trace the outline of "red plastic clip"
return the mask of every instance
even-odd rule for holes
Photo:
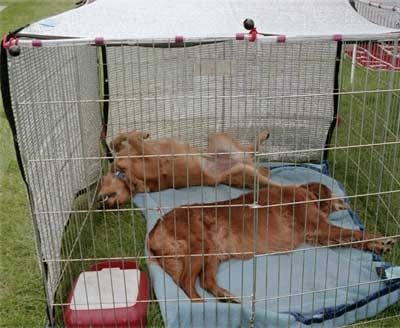
[[[276,39],[278,43],[285,43],[286,41],[286,36],[284,35],[278,35]]]
[[[96,37],[95,40],[95,44],[96,46],[100,46],[104,45],[104,38],[102,37]]]
[[[5,49],[9,49],[12,45],[18,45],[19,41],[18,38],[11,36],[9,39],[7,34],[4,34],[2,41],[2,44]]]
[[[42,41],[37,39],[33,40],[32,41],[32,46],[35,47],[41,47],[42,45]]]
[[[257,31],[255,27],[249,32],[250,35],[249,40],[250,42],[254,42],[256,40],[258,32]]]
[[[236,40],[240,40],[238,41],[243,40],[244,40],[245,36],[244,38],[244,33],[236,33]]]
[[[340,34],[336,34],[334,35],[333,36],[333,41],[339,42],[343,40],[343,36]]]
[[[175,36],[175,43],[183,43],[184,41],[184,37],[180,35],[176,35],[178,36]]]

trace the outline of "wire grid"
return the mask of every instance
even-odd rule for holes
[[[34,221],[40,246],[38,253],[40,261],[45,262],[46,288],[50,301],[54,295],[61,271],[60,264],[48,260],[60,258],[60,252],[64,227],[70,216],[62,210],[70,210],[76,193],[97,180],[100,173],[100,160],[89,162],[83,160],[71,162],[70,158],[80,158],[99,155],[99,143],[98,132],[101,126],[99,106],[96,102],[86,103],[80,101],[87,99],[98,99],[98,85],[96,55],[96,49],[88,47],[65,47],[63,48],[48,48],[39,50],[24,48],[20,56],[9,58],[10,89],[17,133],[17,138],[28,186]],[[58,161],[41,161],[46,158],[62,159]],[[65,103],[67,99],[77,101],[74,103]]]
[[[110,85],[110,98],[115,100],[110,102],[109,140],[118,133],[131,130],[145,130],[158,138],[174,136],[185,142],[204,148],[207,144],[207,135],[213,131],[224,131],[245,142],[254,142],[255,133],[266,127],[271,131],[271,141],[268,145],[268,152],[280,153],[273,159],[292,161],[302,156],[304,161],[319,160],[333,116],[332,82],[334,78],[335,70],[336,42],[310,42],[282,45],[229,41],[227,42],[213,42],[199,46],[189,46],[181,48],[131,47],[107,47],[107,54]],[[321,149],[314,152],[296,153],[290,152],[299,149]],[[262,152],[266,152],[266,146],[262,145]]]
[[[400,27],[400,1],[396,0],[384,0],[376,1],[358,0],[354,0],[355,6],[359,14],[363,16],[373,23],[387,27],[399,29]]]
[[[198,147],[200,155],[205,153],[206,137],[209,132],[228,131],[242,142],[252,143],[259,132],[266,127],[271,131],[271,140],[256,153],[256,165],[269,161],[298,163],[322,160],[329,127],[333,117],[333,82],[336,64],[336,43],[319,41],[268,45],[228,41],[181,48],[133,47],[129,46],[107,47],[107,68],[109,73],[110,101],[109,140],[120,132],[132,130],[149,131],[153,139],[172,136]],[[173,208],[138,208],[131,205],[107,210],[96,208],[93,203],[97,186],[89,187],[89,192],[74,199],[76,191],[89,186],[100,174],[100,160],[104,174],[108,169],[108,158],[100,153],[98,140],[100,129],[98,78],[95,48],[76,46],[39,49],[48,52],[49,57],[32,53],[11,60],[13,102],[19,141],[33,201],[33,213],[40,238],[42,260],[51,270],[46,278],[49,298],[49,307],[56,310],[56,322],[62,325],[62,312],[72,285],[78,274],[97,261],[123,258],[136,260],[144,269],[150,259],[145,250],[146,223],[141,213],[156,210],[168,211]],[[399,142],[400,129],[399,98],[400,84],[399,75],[392,72],[371,72],[357,67],[354,80],[350,83],[351,60],[342,53],[340,63],[338,113],[344,120],[343,126],[335,130],[329,148],[329,156],[332,176],[344,184],[355,211],[362,217],[367,231],[378,231],[385,236],[399,236]],[[182,299],[155,300],[153,294],[148,315],[148,326],[161,326],[165,323],[159,308],[171,302],[188,302]],[[297,295],[279,295],[256,299],[254,289],[237,296],[255,303],[276,301],[278,307]],[[49,74],[43,81],[43,90],[32,82],[44,73],[36,62],[41,60],[48,62],[50,58],[54,59],[55,75]],[[330,292],[330,288],[318,286],[314,291],[301,291],[300,296]],[[399,264],[399,249],[395,248],[384,260]],[[258,188],[254,180],[254,195],[257,200]],[[63,167],[67,167],[71,175],[63,174]],[[59,136],[55,124],[61,124]],[[356,318],[365,318],[361,310]],[[253,263],[257,267],[257,255]]]

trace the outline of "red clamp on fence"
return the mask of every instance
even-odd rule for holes
[[[285,43],[286,41],[286,36],[284,35],[278,35],[276,41],[279,43]]]
[[[252,42],[256,41],[257,37],[257,32],[256,28],[254,28],[249,32],[250,38],[249,36],[249,41]]]
[[[36,40],[32,40],[32,46],[35,47],[41,47],[42,45],[42,41],[40,40],[34,39]]]
[[[333,36],[333,40],[337,42],[339,42],[343,40],[343,36],[340,34],[336,34]]]
[[[96,37],[95,40],[95,44],[96,46],[100,46],[104,45],[104,38],[102,37]]]
[[[5,49],[8,49],[8,52],[10,56],[15,57],[19,56],[21,51],[20,47],[19,46],[19,42],[18,38],[12,36],[8,37],[8,36],[6,33],[3,37],[2,44]]]
[[[177,35],[179,36],[175,36],[175,43],[183,43],[184,42],[184,38],[185,37],[181,36]]]
[[[5,49],[9,49],[12,45],[18,46],[19,41],[18,38],[10,36],[12,37],[8,38],[7,35],[8,34],[4,34],[2,41],[3,46]]]

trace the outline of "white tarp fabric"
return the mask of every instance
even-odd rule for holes
[[[372,23],[357,13],[351,6],[348,0],[200,0],[97,0],[91,3],[55,16],[34,23],[22,30],[20,34],[47,37],[79,37],[88,38],[103,37],[107,39],[160,39],[173,38],[177,35],[181,35],[187,38],[216,38],[233,37],[236,33],[244,31],[242,23],[245,18],[252,18],[255,22],[258,31],[263,33],[282,34],[289,36],[305,36],[342,34],[346,35],[379,34],[395,31]]]

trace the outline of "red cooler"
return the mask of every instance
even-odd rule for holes
[[[137,268],[137,264],[132,261],[113,260],[113,261],[100,262],[92,266],[89,271],[82,272],[74,283],[72,290],[68,297],[68,304],[64,309],[64,323],[68,328],[111,327],[118,327],[122,328],[127,327],[145,327],[149,296],[149,280],[147,274]]]

